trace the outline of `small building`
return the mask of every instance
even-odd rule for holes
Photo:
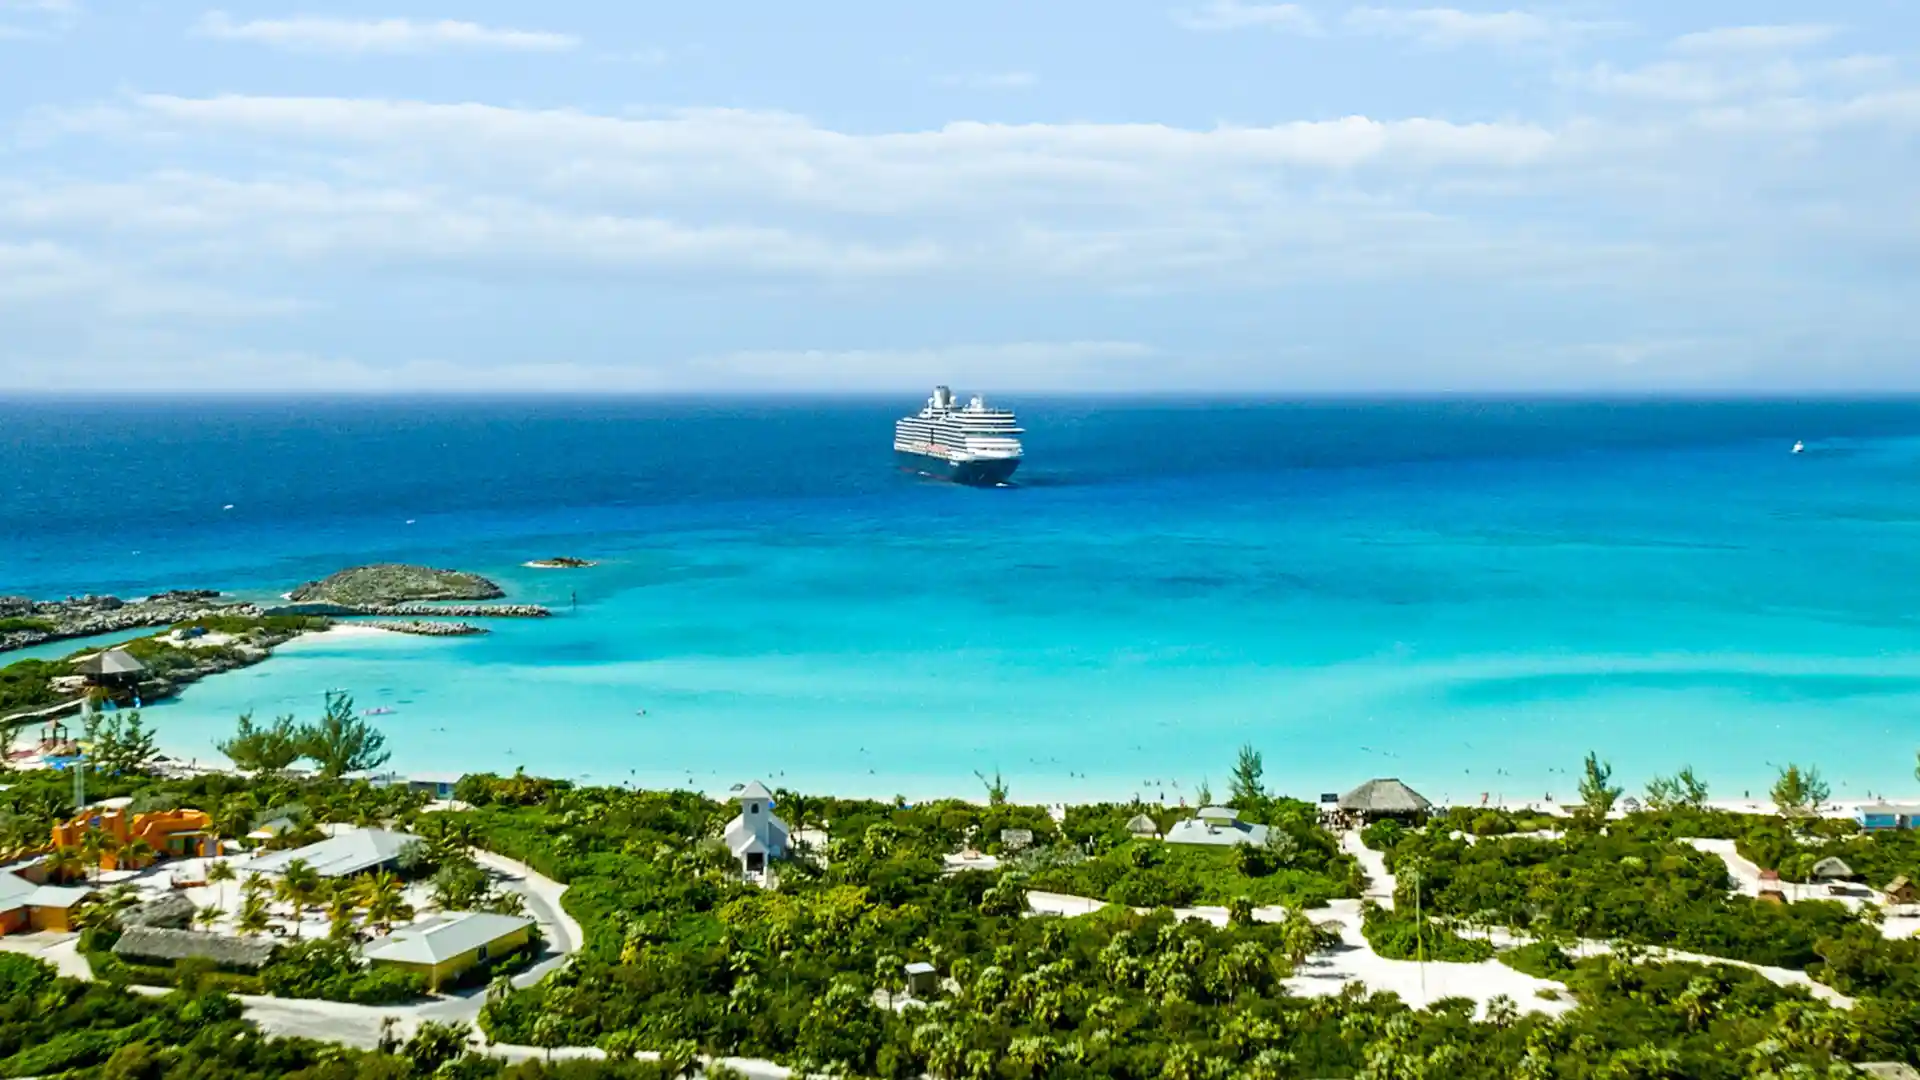
[[[218,837],[209,814],[192,808],[133,814],[123,799],[89,808],[71,820],[54,826],[50,837],[53,846],[59,848],[78,848],[87,833],[100,832],[114,840],[113,850],[104,855],[102,870],[140,869],[161,858],[214,857],[219,853]],[[134,860],[124,852],[135,839],[144,842],[151,854]]]
[[[772,795],[759,781],[740,786],[730,797],[740,805],[741,812],[727,824],[723,834],[728,849],[740,863],[742,872],[749,875],[763,874],[770,861],[786,857],[791,842],[787,825],[775,815]]]
[[[1881,802],[1858,806],[1855,813],[1855,819],[1864,831],[1888,831],[1920,828],[1920,804],[1896,804]]]
[[[1149,839],[1156,840],[1160,839],[1161,834],[1156,822],[1148,815],[1142,813],[1134,816],[1126,824],[1125,829],[1133,838],[1144,840]]]
[[[115,956],[134,963],[171,965],[187,959],[204,959],[221,968],[239,971],[257,971],[271,960],[278,947],[278,942],[270,938],[256,939],[178,929],[143,926],[126,928],[111,950]]]
[[[938,978],[936,970],[932,964],[922,961],[907,963],[904,969],[906,991],[916,998],[926,998],[937,992]]]
[[[1895,878],[1882,890],[1889,904],[1912,904],[1920,901],[1920,891],[1904,874]]]
[[[75,907],[92,892],[87,888],[42,884],[16,873],[0,873],[0,935],[29,932],[71,932],[74,928],[72,914]]]
[[[529,946],[535,922],[532,918],[480,912],[448,912],[400,929],[364,950],[364,958],[371,963],[420,974],[431,992],[437,992],[470,970],[499,961]]]
[[[1778,904],[1788,903],[1778,870],[1766,869],[1760,871],[1756,899],[1762,902]]]
[[[1338,801],[1340,811],[1365,823],[1383,819],[1412,820],[1424,817],[1432,808],[1431,802],[1396,778],[1380,778],[1367,781],[1341,796]]]
[[[300,848],[274,852],[251,861],[244,868],[249,871],[267,874],[281,874],[295,861],[304,862],[323,878],[337,879],[397,868],[401,852],[419,840],[411,834],[375,828],[353,828],[340,831],[324,840]]]
[[[1195,817],[1175,823],[1163,838],[1166,843],[1218,846],[1235,846],[1245,844],[1261,845],[1266,842],[1269,830],[1267,826],[1239,821],[1237,810],[1216,806],[1200,808]]]
[[[1830,856],[1819,860],[1812,867],[1810,871],[1811,880],[1823,883],[1832,883],[1852,880],[1856,875],[1849,865],[1840,858]]]
[[[106,688],[110,690],[130,690],[136,688],[146,669],[141,662],[121,648],[113,648],[81,659],[74,664],[74,670],[86,678],[88,685]]]

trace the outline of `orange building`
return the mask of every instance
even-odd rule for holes
[[[52,843],[55,848],[80,848],[87,833],[103,832],[113,838],[113,851],[107,854],[101,865],[102,870],[139,869],[163,857],[213,857],[219,853],[218,838],[209,815],[199,810],[188,809],[132,814],[124,807],[89,809],[71,821],[53,826]],[[120,853],[134,840],[144,841],[153,854],[136,860],[128,859]]]
[[[29,865],[16,872],[0,871],[0,936],[16,933],[42,931],[69,932],[73,929],[72,910],[92,891],[85,888],[72,888],[49,885],[37,880],[40,867]]]

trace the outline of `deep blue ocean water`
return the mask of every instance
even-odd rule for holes
[[[151,710],[169,747],[206,758],[239,711],[312,713],[333,686],[395,712],[381,719],[402,769],[503,769],[718,789],[745,777],[874,795],[972,792],[975,771],[1004,770],[1018,798],[1189,796],[1204,778],[1218,789],[1241,742],[1258,745],[1278,786],[1308,796],[1396,774],[1439,798],[1570,796],[1579,757],[1596,749],[1630,782],[1691,763],[1726,797],[1764,790],[1777,763],[1816,763],[1845,792],[1911,789],[1920,726],[1920,401],[1317,400],[1313,402],[1011,399],[1029,433],[1018,487],[984,492],[918,479],[893,469],[890,424],[913,400],[0,401],[0,592],[45,596],[206,586],[265,598],[349,564],[396,559],[478,570],[562,615],[466,640],[313,637]],[[520,562],[557,553],[601,560],[590,571],[529,571]]]

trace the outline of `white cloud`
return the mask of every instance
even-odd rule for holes
[[[1031,72],[1012,71],[1010,72],[980,73],[944,76],[936,80],[939,85],[977,90],[1015,90],[1028,89],[1038,85],[1039,77]]]
[[[47,241],[10,242],[0,238],[0,310],[13,309],[16,318],[54,302],[96,317],[231,320],[280,316],[303,310],[304,305],[291,300],[253,298],[139,269]]]
[[[1476,44],[1511,46],[1549,41],[1567,32],[1568,26],[1539,15],[1522,11],[1479,13],[1447,8],[1399,9],[1360,7],[1349,11],[1345,25],[1358,32],[1410,38],[1430,46],[1444,48]]]
[[[1686,34],[1674,40],[1670,45],[1676,51],[1690,53],[1716,53],[1796,50],[1824,43],[1838,34],[1839,27],[1823,24],[1782,24],[1724,27]]]
[[[220,10],[204,14],[195,30],[199,35],[224,40],[250,42],[296,52],[351,54],[386,53],[422,53],[453,50],[481,50],[527,52],[557,52],[575,49],[580,39],[567,34],[490,27],[470,22],[449,20],[421,21],[399,18],[355,20],[313,16],[237,21]]]
[[[943,382],[993,386],[1009,390],[1084,388],[1137,382],[1139,373],[1161,366],[1163,359],[1155,348],[1135,341],[1071,341],[980,344],[911,348],[777,350],[745,351],[698,359],[686,364],[680,377],[693,387],[751,387],[772,390],[916,389]]]
[[[1179,25],[1192,30],[1212,31],[1262,27],[1306,34],[1317,34],[1320,30],[1319,20],[1308,9],[1294,3],[1249,3],[1244,0],[1210,0],[1200,7],[1176,11],[1174,17]]]

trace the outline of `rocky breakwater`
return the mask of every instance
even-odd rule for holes
[[[396,622],[370,622],[361,624],[385,631],[419,636],[438,637],[469,636],[484,635],[491,632],[484,628],[461,622],[446,623],[419,621],[400,621]]]
[[[262,612],[252,604],[219,602],[220,593],[212,590],[175,590],[137,599],[125,599],[108,595],[71,596],[61,600],[38,601],[24,597],[0,597],[0,652],[61,640],[165,626],[219,616],[258,617]]]
[[[545,618],[552,616],[552,611],[544,606],[521,604],[486,604],[482,605],[405,603],[380,606],[364,606],[356,609],[359,614],[385,616],[469,618]]]

